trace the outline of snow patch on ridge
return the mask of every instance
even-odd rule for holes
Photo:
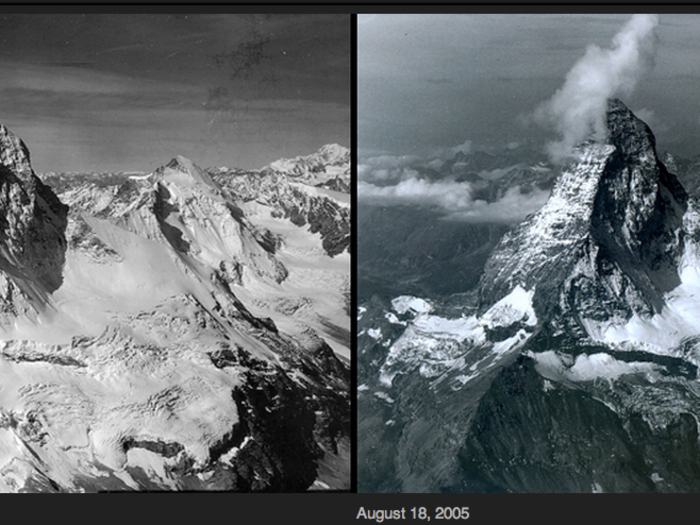
[[[512,290],[510,294],[500,300],[496,303],[483,315],[482,319],[489,327],[498,326],[508,326],[516,322],[521,321],[530,326],[536,326],[537,320],[534,309],[532,305],[532,300],[535,290],[526,291],[519,285]]]
[[[433,308],[431,304],[426,300],[410,296],[401,296],[392,300],[392,306],[397,313],[403,314],[409,311],[416,314],[421,314],[430,312]]]
[[[385,312],[385,317],[389,322],[393,324],[397,324],[405,326],[407,325],[406,321],[400,321],[396,316],[396,315],[391,312]]]
[[[378,329],[369,329],[367,330],[367,334],[371,337],[376,340],[380,340],[382,336],[381,328],[376,328]]]
[[[557,380],[565,379],[576,382],[593,381],[597,379],[604,379],[612,381],[624,375],[642,374],[653,383],[661,376],[662,366],[647,362],[630,362],[619,360],[609,354],[602,352],[591,354],[580,354],[572,362],[569,356],[565,356],[553,351],[547,351],[542,353],[528,352],[527,355],[535,361],[537,370],[544,376]]]
[[[447,318],[429,314],[433,307],[425,301],[409,296],[402,296],[391,302],[397,312],[420,311],[399,338],[391,346],[385,362],[380,371],[380,381],[387,386],[391,385],[395,375],[417,369],[424,378],[440,377],[450,370],[458,371],[469,367],[473,374],[459,376],[457,380],[463,385],[478,374],[475,370],[493,366],[497,359],[522,346],[532,333],[524,327],[535,327],[537,320],[532,304],[533,290],[527,291],[518,285],[511,293],[495,304],[482,316]],[[497,328],[507,328],[513,325],[517,328],[513,334],[502,340],[490,341],[487,331]],[[485,356],[477,356],[476,349],[487,349]]]

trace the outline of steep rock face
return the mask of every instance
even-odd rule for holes
[[[26,313],[40,310],[46,302],[46,296],[61,286],[66,244],[64,233],[66,228],[67,207],[61,203],[52,191],[40,181],[31,168],[28,148],[25,144],[4,126],[0,126],[0,207],[3,211],[0,217],[0,300],[2,311],[11,318],[21,312]]]
[[[576,161],[564,169],[544,207],[503,238],[487,263],[480,287],[481,303],[486,307],[510,292],[517,285],[536,290],[533,302],[539,319],[548,319],[575,333],[584,333],[583,319],[629,319],[634,313],[652,315],[663,308],[663,294],[679,284],[678,264],[683,252],[683,216],[687,207],[687,195],[676,179],[657,158],[654,138],[648,126],[634,116],[620,101],[609,101],[607,117],[608,133],[605,143],[587,143],[576,151]]]
[[[689,412],[682,412],[663,425],[649,425],[649,416],[654,410],[663,409],[664,389],[684,392],[683,384],[673,379],[661,379],[665,384],[648,385],[642,377],[616,384],[617,393],[604,386],[569,388],[538,375],[533,360],[523,356],[500,372],[481,401],[470,430],[458,455],[463,470],[461,483],[450,488],[455,491],[484,492],[700,492],[700,470],[697,422]],[[614,406],[633,392],[638,404],[652,401],[650,405],[625,410]],[[686,390],[687,400],[695,396]]]

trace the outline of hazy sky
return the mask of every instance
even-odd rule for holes
[[[257,169],[279,158],[312,153],[324,144],[335,142],[350,147],[351,56],[350,15],[60,15],[0,15],[0,121],[28,143],[35,171],[110,170],[153,170],[180,153],[203,167],[224,165]]]
[[[362,157],[382,155],[426,155],[437,148],[454,147],[469,141],[475,146],[499,145],[554,133],[554,129],[532,125],[531,117],[539,105],[551,98],[564,83],[567,74],[592,44],[608,50],[613,38],[630,19],[630,15],[358,15],[358,154]],[[642,75],[631,95],[623,96],[623,101],[652,127],[660,149],[687,155],[700,154],[700,15],[661,15],[655,31],[658,38],[654,68]]]

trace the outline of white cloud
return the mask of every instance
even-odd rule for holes
[[[486,222],[517,223],[538,210],[546,203],[550,192],[536,189],[525,194],[521,193],[521,187],[515,187],[509,189],[501,199],[491,203],[481,200],[472,201],[470,205],[461,210],[457,210],[447,216],[448,219],[467,222]]]
[[[358,183],[358,198],[379,201],[388,205],[411,204],[417,204],[440,207],[448,211],[456,211],[468,207],[471,202],[471,186],[465,182],[460,183],[453,181],[431,181],[420,178],[410,178],[392,186],[379,187],[363,181]]]
[[[472,150],[472,141],[466,140],[457,146],[436,149],[426,158],[419,157],[414,155],[378,155],[361,158],[357,166],[358,180],[381,183],[406,181],[413,178],[420,179],[420,169],[439,171],[446,160],[452,159],[459,153],[469,154]]]
[[[614,37],[611,49],[602,49],[595,45],[589,45],[585,54],[568,73],[564,84],[549,101],[538,108],[535,117],[542,122],[552,124],[562,137],[560,141],[549,144],[548,150],[552,158],[557,161],[569,155],[575,145],[591,135],[601,137],[605,130],[605,117],[608,98],[630,95],[642,76],[653,68],[657,38],[655,30],[659,22],[659,15],[634,15]]]
[[[405,205],[428,206],[444,211],[445,219],[475,223],[486,222],[514,223],[522,220],[528,215],[538,210],[547,200],[549,192],[536,189],[523,195],[519,187],[510,188],[500,200],[491,203],[481,200],[472,198],[472,189],[469,183],[450,180],[432,181],[424,179],[412,178],[391,186],[379,187],[361,180],[358,185],[358,198],[363,201],[386,205]]]
[[[390,155],[382,155],[361,159],[357,166],[358,180],[378,182],[395,182],[412,178],[417,176],[418,172],[410,166],[420,163],[420,157],[409,155],[394,156]]]

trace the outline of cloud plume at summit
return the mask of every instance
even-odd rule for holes
[[[564,84],[553,97],[536,110],[535,117],[540,123],[553,125],[561,139],[548,144],[547,151],[553,160],[558,161],[570,154],[574,146],[592,134],[597,137],[603,134],[607,99],[614,97],[622,97],[630,95],[644,74],[653,69],[658,37],[655,32],[659,22],[659,15],[644,14],[633,16],[613,38],[611,49],[604,49],[594,45],[589,45],[584,55],[567,74]]]

